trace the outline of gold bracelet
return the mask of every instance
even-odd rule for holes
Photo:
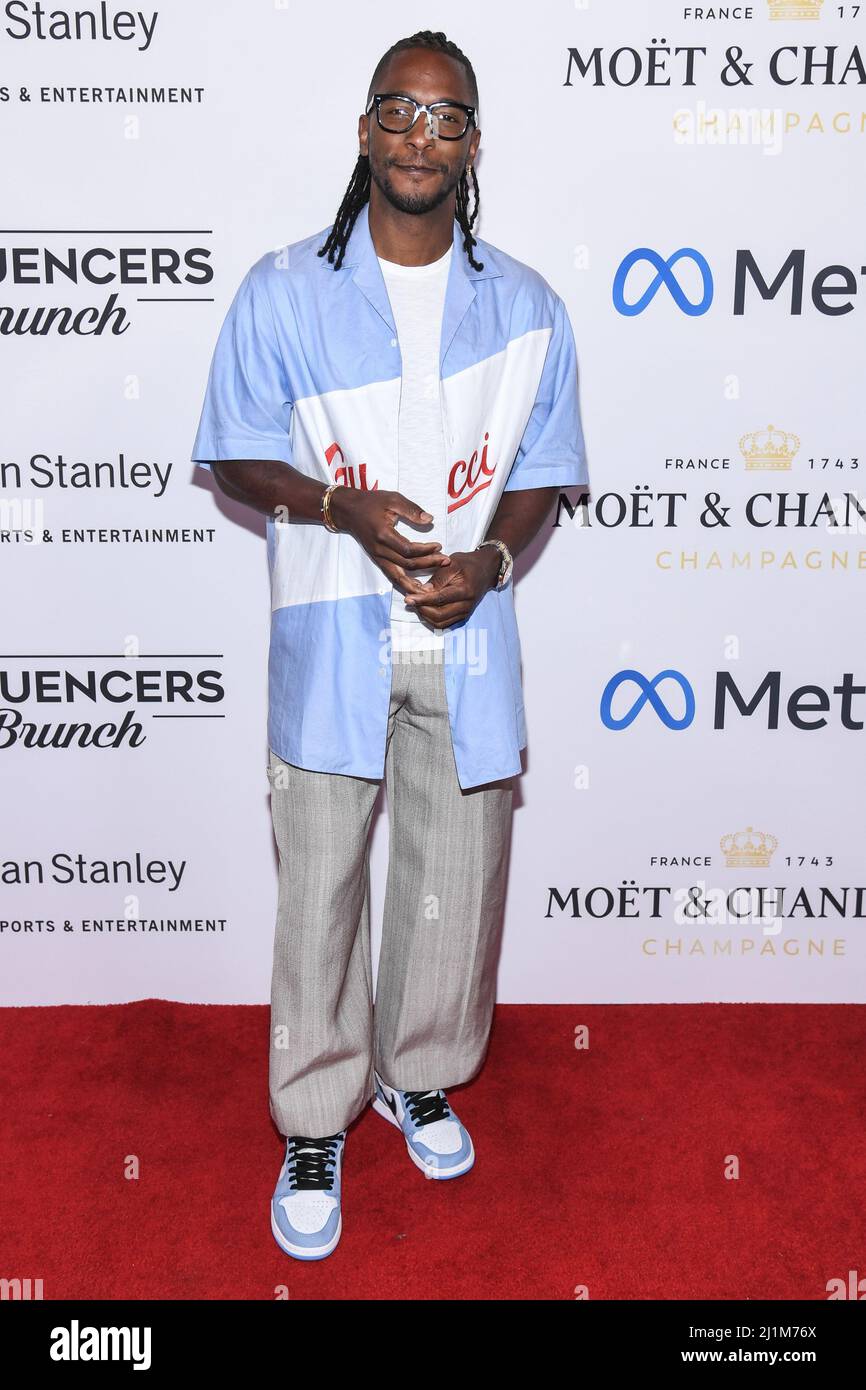
[[[321,501],[321,511],[324,524],[330,532],[337,533],[339,529],[333,521],[330,510],[330,506],[331,496],[335,488],[341,484],[334,483],[328,486],[323,494]]]

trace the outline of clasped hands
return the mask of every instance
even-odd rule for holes
[[[443,553],[440,542],[409,540],[395,529],[399,518],[421,526],[432,523],[433,517],[399,492],[375,489],[370,491],[340,487],[331,494],[330,515],[339,529],[353,535],[386,576],[406,597],[407,605],[435,629],[445,629],[467,618],[487,591],[495,586],[500,567],[500,552],[492,546],[469,552]],[[412,571],[432,569],[433,573],[426,582],[415,578]]]

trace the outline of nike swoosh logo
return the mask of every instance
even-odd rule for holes
[[[385,1102],[391,1110],[396,1120],[397,1117],[397,1108],[396,1099],[387,1095],[383,1091],[383,1098]]]

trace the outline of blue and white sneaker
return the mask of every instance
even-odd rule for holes
[[[403,1091],[388,1086],[375,1070],[376,1091],[372,1103],[374,1109],[403,1132],[410,1158],[430,1179],[449,1179],[465,1173],[474,1165],[475,1153],[470,1135],[451,1108],[443,1090]]]
[[[297,1259],[312,1260],[322,1259],[334,1250],[341,1236],[341,1170],[346,1130],[323,1138],[291,1136],[286,1139],[286,1153],[271,1203],[271,1226],[276,1241],[285,1252]]]

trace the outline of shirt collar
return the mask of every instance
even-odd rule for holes
[[[484,242],[483,253],[479,245],[479,257],[483,262],[483,269],[475,270],[469,263],[463,244],[463,232],[455,218],[453,226],[452,254],[446,286],[440,354],[440,369],[458,327],[470,305],[476,296],[475,281],[499,276],[503,274],[490,247]],[[369,201],[362,206],[351,232],[341,268],[350,269],[352,281],[366,297],[396,336],[396,331],[388,293],[368,225]]]
[[[345,267],[377,260],[369,228],[369,201],[364,203],[353,226],[343,260]],[[476,259],[483,261],[483,269],[477,270],[470,265],[463,244],[463,230],[455,219],[453,225],[452,243],[454,260],[459,260],[464,274],[471,279],[482,279],[501,275],[502,271],[490,247],[485,242],[483,252],[476,253]]]

